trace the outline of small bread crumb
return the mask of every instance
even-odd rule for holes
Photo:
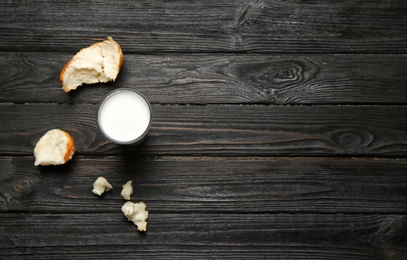
[[[126,200],[130,200],[131,198],[132,193],[133,195],[133,191],[132,182],[134,181],[129,180],[126,184],[122,185],[122,187],[121,196]]]
[[[144,231],[144,233],[147,229],[147,223],[146,221],[148,217],[148,212],[146,209],[146,204],[142,202],[136,203],[130,202],[132,201],[127,201],[122,207],[121,209],[122,211],[129,221],[131,221],[137,226],[137,230],[140,231]]]
[[[103,177],[101,176],[102,177],[98,177],[94,183],[93,186],[94,187],[92,191],[95,195],[101,196],[105,191],[108,191],[113,189],[112,185]]]

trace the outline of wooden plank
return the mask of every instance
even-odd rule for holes
[[[143,234],[138,233],[133,224],[128,222],[121,213],[77,214],[0,214],[0,256],[4,258],[29,256],[31,258],[55,257],[56,252],[63,252],[65,258],[119,258],[150,257],[162,259],[174,259],[193,258],[205,259],[209,257],[243,259],[342,259],[403,259],[407,256],[406,245],[407,220],[406,216],[396,215],[337,215],[326,214],[320,215],[296,214],[183,214],[160,214],[150,211],[147,233]]]
[[[76,157],[66,165],[57,167],[33,167],[33,158],[0,157],[0,211],[55,213],[91,213],[108,212],[113,213],[119,211],[124,202],[120,195],[121,185],[132,179],[134,187],[133,201],[144,201],[153,212],[166,213],[188,213],[199,212],[248,214],[253,213],[357,213],[384,214],[407,214],[407,202],[405,170],[407,165],[407,160],[351,159],[308,157],[304,158],[290,157],[265,158],[251,157],[234,158],[214,157],[194,158],[171,157],[159,158],[139,157],[122,155],[115,157],[89,158]],[[98,176],[104,176],[115,188],[101,197],[96,196],[92,193],[93,183]]]
[[[96,123],[96,105],[82,104],[71,105],[43,104],[1,105],[0,120],[2,124],[0,131],[0,154],[32,154],[36,142],[48,129],[59,128],[68,131],[76,141],[78,154],[121,154],[125,152],[131,154],[172,155],[315,155],[378,156],[407,156],[407,117],[407,107],[401,106],[251,106],[226,105],[190,106],[156,105],[152,106],[153,118],[152,128],[143,144],[139,146],[120,146],[112,144],[98,131]]]
[[[283,55],[279,56],[271,55],[143,55],[125,54],[125,60],[118,78],[114,83],[83,86],[69,94],[62,91],[59,76],[61,69],[73,54],[45,53],[0,53],[0,102],[30,102],[39,103],[43,102],[96,103],[109,91],[118,87],[131,87],[139,90],[153,103],[169,104],[248,103],[283,104],[407,104],[407,76],[404,69],[407,63],[407,56],[403,55]]]
[[[125,52],[256,52],[291,53],[307,52],[318,53],[335,52],[358,53],[407,53],[407,43],[405,35],[407,24],[407,5],[405,1],[381,1],[377,0],[365,1],[352,0],[330,1],[244,1],[186,1],[90,1],[83,2],[73,1],[11,1],[3,2],[0,7],[0,51],[75,51],[79,48],[90,43],[92,38],[103,38],[109,35],[115,37],[122,45]]]

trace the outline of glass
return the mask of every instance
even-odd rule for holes
[[[146,136],[150,128],[152,120],[152,113],[151,106],[147,99],[142,94],[135,90],[128,88],[119,88],[109,93],[100,101],[97,114],[97,119],[98,127],[105,136],[113,142],[117,144],[130,145],[138,144],[142,142]]]

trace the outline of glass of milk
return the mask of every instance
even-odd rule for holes
[[[128,145],[132,144],[133,145],[141,143],[147,134],[150,128],[152,120],[152,113],[150,104],[146,98],[142,94],[135,90],[128,88],[119,88],[107,94],[100,102],[97,114],[97,121],[99,128],[104,135],[114,143]]]

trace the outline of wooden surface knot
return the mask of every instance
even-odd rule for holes
[[[343,129],[334,132],[332,136],[333,140],[348,154],[356,154],[365,152],[367,147],[371,145],[375,140],[375,136],[371,133],[365,130],[359,129]]]
[[[298,59],[294,60],[288,59],[284,59],[280,60],[270,60],[254,62],[243,62],[231,65],[228,69],[230,71],[242,82],[248,87],[255,88],[258,94],[262,95],[267,99],[282,102],[289,98],[290,95],[285,93],[301,88],[318,74],[319,71],[318,66],[309,60],[305,59]]]
[[[24,207],[20,200],[24,196],[30,194],[32,190],[32,185],[36,180],[35,176],[32,180],[26,179],[31,177],[29,176],[13,176],[12,178],[5,181],[1,183],[0,190],[0,209],[5,210],[22,210]]]
[[[14,183],[12,190],[16,192],[22,194],[20,195],[25,195],[29,194],[32,190],[32,188],[30,182],[26,180],[16,180]]]

